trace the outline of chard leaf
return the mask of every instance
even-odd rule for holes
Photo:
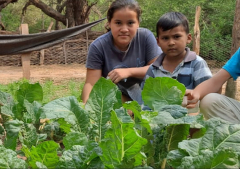
[[[100,157],[97,157],[92,160],[90,162],[87,168],[88,169],[100,169],[104,168],[104,165],[101,160]]]
[[[189,134],[190,125],[188,124],[176,124],[168,126],[167,125],[166,132],[167,133],[165,139],[166,137],[167,148],[167,152],[171,151],[172,150],[178,149],[178,143],[184,140],[186,140]]]
[[[65,147],[66,150],[70,149],[73,145],[83,145],[87,144],[88,140],[85,134],[77,132],[71,132],[67,134],[63,139],[63,143]]]
[[[24,107],[25,107],[27,111],[26,113],[29,114],[30,120],[29,118],[30,122],[30,123],[37,124],[39,124],[40,116],[40,111],[39,111],[42,105],[38,102],[37,101],[33,101],[33,103],[31,103],[27,100],[25,98],[24,103]]]
[[[193,116],[185,116],[181,118],[176,118],[178,119],[173,118],[171,114],[170,113],[165,111],[160,111],[162,112],[159,112],[157,116],[153,117],[151,120],[151,125],[157,124],[158,125],[178,124],[191,124],[191,127],[199,128],[203,127],[202,125],[198,123],[199,121],[197,120],[202,119],[202,113],[201,115]]]
[[[122,94],[120,90],[119,89],[116,93],[116,97],[117,101],[114,105],[113,109],[116,110],[114,109],[118,109],[122,107],[122,97],[121,99]]]
[[[57,150],[59,147],[59,145],[53,141],[46,141],[39,144],[35,147],[33,146],[29,152],[29,149],[27,147],[23,147],[22,150],[25,154],[26,157],[28,158],[29,164],[32,168],[37,168],[36,162],[39,162],[46,166],[48,168],[56,168],[57,165],[59,161],[59,158],[57,154]]]
[[[86,133],[88,127],[89,119],[87,112],[80,106],[76,98],[77,97],[71,96],[67,97],[66,97],[54,100],[45,105],[40,109],[41,113],[41,119],[45,119],[46,118],[51,119],[55,119],[64,118],[64,120],[74,126],[75,125],[77,124],[79,128],[78,129],[79,132],[83,132]]]
[[[145,144],[147,144],[147,140],[141,137],[134,128],[134,124],[132,120],[129,115],[128,115],[124,109],[118,109],[120,110],[116,110],[116,112],[112,111],[111,114],[111,118],[112,126],[105,134],[104,140],[100,143],[100,147],[101,147],[103,152],[103,156],[100,157],[104,164],[106,168],[117,168],[125,165],[126,162],[134,160],[136,163],[143,160],[143,156],[138,155]],[[130,166],[128,165],[128,167],[132,167]],[[133,163],[130,164],[133,165]]]
[[[14,117],[13,110],[13,108],[15,104],[13,99],[11,95],[7,93],[0,91],[0,102],[3,106],[0,105],[0,110],[1,108],[0,112],[3,116],[12,117]]]
[[[188,111],[187,109],[179,105],[167,105],[163,107],[159,110],[162,111],[169,112],[174,119],[176,119],[186,116]]]
[[[0,168],[28,168],[27,164],[24,160],[20,159],[17,157],[17,153],[16,152],[9,149],[3,148],[5,147],[0,146]]]
[[[139,104],[135,101],[131,101],[133,102],[127,102],[123,104],[123,107],[132,111],[134,114],[135,128],[137,129],[140,136],[147,139],[148,141],[148,142],[142,149],[142,150],[147,156],[147,164],[153,163],[153,158],[155,150],[154,151],[153,138],[152,131],[149,122],[151,117],[147,116],[149,112],[141,112],[141,108]],[[140,154],[139,152],[138,156],[142,156],[141,152]],[[138,163],[136,162],[135,162],[136,164]],[[134,165],[137,166],[139,165]],[[152,111],[151,113],[153,113]],[[142,164],[142,161],[141,162]]]
[[[99,156],[102,155],[101,149],[100,148],[96,142],[90,142],[84,146],[76,145],[75,145],[69,150],[63,152],[63,154],[60,159],[59,164],[57,168],[87,168],[88,164],[94,159]],[[99,164],[99,160],[97,163]]]
[[[163,106],[170,105],[181,105],[183,98],[186,89],[184,85],[180,83],[176,80],[168,77],[158,77],[154,78],[150,77],[146,80],[142,93],[142,98],[144,102],[145,105],[149,106],[152,110],[156,111],[160,111]]]
[[[68,134],[69,133],[71,132],[71,124],[67,123],[63,118],[59,118],[61,119],[58,119],[58,124],[59,122],[60,127],[64,132]]]
[[[24,127],[21,131],[21,133],[19,137],[20,141],[29,148],[33,147],[31,146],[36,146],[38,143],[43,141],[46,140],[47,136],[47,134],[38,134],[36,129],[34,125],[32,124],[25,123],[24,126]]]
[[[36,163],[37,168],[43,169],[48,168],[46,166],[39,162],[36,162]]]
[[[145,127],[150,134],[152,134],[152,132],[151,128],[149,124],[149,120],[144,118],[142,118],[141,111],[141,106],[135,101],[131,101],[133,102],[128,102],[123,104],[123,107],[132,111],[134,114],[135,127],[141,131],[143,130],[142,127]]]
[[[179,143],[179,150],[171,151],[168,155],[168,162],[172,167],[187,168],[191,167],[198,168],[216,168],[220,166],[228,168],[239,168],[238,160],[237,160],[240,153],[240,124],[230,124],[221,120],[217,118],[212,118],[206,122],[206,133],[201,138],[189,140],[185,140]]]
[[[31,84],[30,84],[27,82],[20,85],[19,89],[16,93],[16,96],[18,101],[22,106],[24,103],[25,98],[27,100],[31,103],[33,103],[35,101],[41,102],[43,99],[43,91],[41,86],[39,83]]]
[[[85,108],[89,113],[90,118],[95,122],[98,127],[98,134],[99,140],[100,142],[103,137],[106,129],[105,128],[106,123],[110,120],[111,114],[110,115],[111,109],[112,111],[115,104],[119,102],[119,98],[117,101],[116,95],[119,93],[118,88],[111,80],[106,80],[105,78],[101,77],[94,86],[91,92],[88,100],[85,106]]]
[[[5,123],[4,122],[4,127],[6,131],[6,137],[4,141],[4,146],[7,148],[14,150],[16,149],[17,141],[19,134],[20,131],[23,125],[23,122],[18,120],[13,120],[9,121]]]

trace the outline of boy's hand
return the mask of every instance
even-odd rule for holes
[[[195,93],[193,93],[193,90],[191,90],[187,89],[185,93],[185,96],[183,96],[187,98],[187,103],[186,108],[194,108],[198,102],[200,98],[200,95],[199,95]]]
[[[112,82],[116,84],[117,83],[123,79],[128,78],[129,76],[129,71],[126,69],[115,69],[113,70],[108,73],[108,77]]]

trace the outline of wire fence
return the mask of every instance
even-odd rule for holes
[[[87,56],[88,50],[89,45],[98,37],[105,32],[101,32],[89,31],[84,34],[84,33],[80,35],[76,36],[69,40],[49,48],[44,49],[44,56],[40,56],[42,55],[41,51],[35,51],[31,53],[31,65],[38,65],[42,64],[46,65],[57,64],[69,64],[74,63],[81,64],[85,64]],[[209,68],[212,70],[221,68],[231,56],[231,43],[232,43],[231,39],[227,40],[217,39],[209,39],[201,42],[200,51],[200,56],[205,59],[208,64]],[[21,55],[7,55],[5,56],[0,56],[0,66],[21,66]],[[43,63],[41,63],[41,57],[43,57]],[[192,49],[192,45],[190,43],[189,47]]]

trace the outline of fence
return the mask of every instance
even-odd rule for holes
[[[79,35],[69,40],[44,50],[44,61],[43,61],[45,65],[58,64],[70,64],[72,63],[85,64],[89,45],[92,41],[102,34],[104,32],[98,32],[88,31],[88,33]],[[211,69],[218,69],[222,67],[231,56],[231,45],[232,39],[227,40],[219,39],[208,39],[210,40],[201,41],[200,52],[200,56],[206,60],[208,64]],[[0,66],[21,66],[21,55],[7,55],[0,57]],[[31,53],[31,65],[40,65],[40,58],[41,54],[39,50]],[[192,48],[192,46],[190,43],[189,47]]]

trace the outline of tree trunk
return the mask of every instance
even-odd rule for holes
[[[231,55],[233,55],[237,50],[240,46],[240,14],[240,0],[236,0],[236,6],[235,11],[234,22],[232,32],[232,42]],[[234,82],[232,78],[228,80],[227,83],[225,94],[227,96],[235,99],[236,93],[236,87],[237,83],[235,80]]]
[[[66,10],[66,14],[67,24],[66,26],[69,27],[74,27],[75,26],[74,17],[74,10],[73,6],[74,8],[73,3],[72,1],[74,0],[67,0]]]
[[[66,8],[66,5],[67,1],[63,2],[63,0],[57,0],[57,4],[56,9],[59,13],[63,13],[62,12],[64,8],[65,6]],[[55,20],[55,30],[60,30],[61,28],[60,22],[57,20]]]

